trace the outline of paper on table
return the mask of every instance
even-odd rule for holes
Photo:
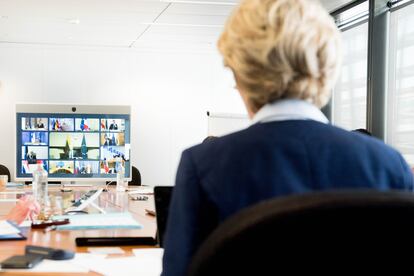
[[[95,254],[123,254],[126,252],[119,247],[90,247],[86,250],[88,250],[88,252]]]
[[[128,193],[129,195],[138,194],[153,194],[154,192],[154,188],[152,187],[146,187],[148,186],[142,187],[143,186],[135,188],[134,189],[130,189]]]
[[[0,269],[0,272],[33,272],[40,273],[38,272],[49,273],[61,272],[70,273],[85,273],[89,272],[89,262],[101,262],[105,259],[106,255],[99,255],[84,253],[77,253],[74,259],[70,260],[60,261],[48,260],[44,260],[32,269]]]
[[[147,248],[145,249],[133,249],[133,252],[136,257],[143,258],[153,258],[157,259],[162,260],[163,256],[164,250],[163,248]]]
[[[162,264],[160,259],[154,258],[123,257],[121,258],[108,258],[103,260],[90,262],[89,265],[90,269],[94,271],[102,274],[108,276],[130,276],[134,275],[145,276],[159,276],[162,271]]]
[[[8,221],[4,220],[0,220],[0,236],[7,235],[17,234],[21,232],[20,230],[9,223]]]
[[[99,254],[81,253],[77,253],[72,261],[76,264],[83,267],[90,269],[89,263],[97,261],[101,261],[105,259],[108,256],[104,254]]]

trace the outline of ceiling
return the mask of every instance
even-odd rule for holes
[[[36,44],[45,45],[65,45],[111,47],[134,48],[138,49],[177,50],[184,49],[209,50],[213,49],[227,17],[239,0],[35,0],[0,0],[0,43]],[[321,0],[327,9],[331,11],[351,1],[347,0]]]

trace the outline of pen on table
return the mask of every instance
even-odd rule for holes
[[[147,209],[145,209],[145,211],[148,215],[155,216],[156,216],[156,215],[155,211]]]

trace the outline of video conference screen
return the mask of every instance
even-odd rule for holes
[[[114,178],[117,172],[124,168],[126,178],[130,177],[130,115],[124,115],[58,114],[17,113],[17,178],[30,178],[33,171],[37,169],[39,163],[48,173],[50,178]]]

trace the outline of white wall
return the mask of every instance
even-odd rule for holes
[[[220,56],[216,53],[193,53],[141,52],[137,50],[120,49],[84,48],[3,44],[0,48],[0,164],[6,164],[14,175],[15,153],[14,143],[15,129],[15,117],[14,104],[23,102],[105,104],[123,104],[132,105],[132,163],[140,169],[144,185],[173,185],[176,171],[182,150],[202,141],[207,134],[207,120],[206,111],[246,114],[242,102],[233,88],[234,82],[230,73],[223,68]]]

